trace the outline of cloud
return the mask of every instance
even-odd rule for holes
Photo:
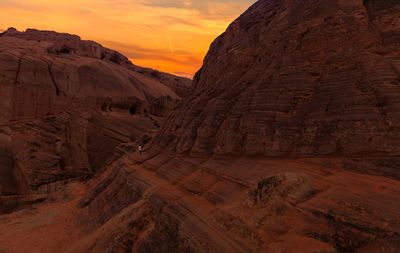
[[[171,40],[169,36],[167,34],[166,37],[168,43],[168,47],[171,53],[174,53],[174,48],[173,48]]]
[[[193,78],[193,74],[184,72],[182,72],[176,71],[178,72],[174,72],[173,74],[179,76],[185,77],[191,79]]]
[[[201,11],[208,11],[213,7],[211,6],[220,5],[235,5],[239,4],[244,5],[248,5],[253,3],[256,1],[250,0],[204,0],[200,1],[188,0],[172,0],[168,1],[162,0],[144,0],[143,4],[150,6],[156,7],[169,8],[174,8],[195,9]]]
[[[142,46],[131,43],[125,43],[117,42],[109,40],[101,40],[100,42],[107,46],[111,48],[117,48],[129,58],[141,57],[140,55],[148,54],[161,55],[169,52],[170,51],[160,48],[155,48]],[[174,50],[173,55],[185,56],[189,56],[193,55],[193,53],[189,51],[181,50]]]
[[[8,8],[24,10],[28,10],[40,12],[43,9],[39,7],[34,4],[30,4],[29,1],[11,0],[0,0],[0,7],[4,8]]]
[[[20,30],[32,28],[77,34],[82,38],[96,41],[101,43],[105,46],[119,51],[131,59],[135,64],[185,76],[191,76],[201,67],[202,61],[212,41],[225,30],[227,26],[256,0],[68,0],[61,1],[47,0],[0,0],[0,8],[2,12],[0,22],[0,27],[14,27]]]
[[[192,1],[184,0],[171,0],[167,1],[163,0],[148,0],[143,3],[146,5],[159,7],[166,8],[188,8],[192,5]]]
[[[172,25],[177,24],[181,24],[189,26],[194,26],[199,27],[199,23],[194,21],[190,21],[179,17],[166,15],[161,15],[159,18],[159,19],[168,24]]]
[[[237,10],[243,8],[243,6],[249,7],[256,0],[204,0],[200,1],[192,0],[172,0],[168,1],[162,0],[144,0],[143,4],[148,6],[164,8],[171,8],[184,9],[196,11],[205,18],[214,19],[219,19],[227,16],[228,15],[237,15]]]

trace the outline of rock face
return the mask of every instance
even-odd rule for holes
[[[81,40],[78,36],[47,31],[29,29],[23,33],[11,28],[0,35],[0,195],[26,194],[51,191],[60,182],[91,176],[101,169],[109,157],[113,155],[116,146],[122,143],[133,142],[139,139],[147,132],[156,128],[152,121],[143,117],[149,114],[150,107],[159,100],[178,101],[184,88],[189,89],[190,80],[133,65],[126,57],[115,51],[103,47],[98,43]],[[159,110],[164,111],[172,106],[164,102]]]
[[[183,86],[188,87],[190,80],[161,73],[154,75],[153,71],[133,65],[125,57],[114,51],[105,48],[94,42],[80,40],[78,36],[33,30],[20,32],[10,29],[1,35],[0,45],[1,89],[2,98],[1,109],[3,113],[0,122],[5,122],[18,118],[25,117],[40,116],[45,114],[64,110],[66,104],[73,104],[78,108],[83,106],[106,110],[111,108],[125,110],[137,105],[136,112],[139,113],[155,99],[166,96],[176,99],[180,97],[174,92],[175,87],[181,92]],[[58,51],[53,49],[57,47],[69,47],[70,51]],[[12,99],[3,99],[5,96]],[[70,103],[73,98],[75,103]],[[116,55],[113,59],[112,55]]]
[[[42,193],[55,188],[63,201],[35,205],[35,209],[0,216],[0,251],[9,252],[175,252],[326,252],[351,253],[400,252],[399,110],[400,96],[399,63],[400,2],[396,0],[381,1],[313,0],[260,0],[230,26],[226,32],[213,43],[191,91],[169,79],[167,86],[174,85],[176,94],[186,94],[184,101],[177,105],[173,97],[162,95],[150,104],[138,99],[134,105],[119,95],[97,103],[105,113],[62,113],[23,125],[9,126],[1,130],[0,160],[8,169],[20,164],[28,169],[30,155],[40,158],[40,163],[54,169],[35,168],[30,175],[25,168],[13,176],[6,170],[1,170],[0,179],[9,178],[3,185],[7,192],[28,190],[37,185],[36,194],[23,198],[6,197],[5,205],[0,206],[0,212],[10,213],[14,203],[29,205],[44,201]],[[41,185],[50,170],[54,175],[85,174],[87,162],[95,169],[105,165],[87,183],[60,185],[56,183]],[[141,154],[135,151],[136,144],[150,141],[151,132],[137,139],[137,127],[152,123],[173,106],[177,107]],[[50,141],[36,145],[27,145],[17,160],[8,148],[16,137],[23,144],[24,136],[30,136],[29,142],[42,138]],[[132,111],[148,109],[152,120],[130,126],[125,125],[127,107]],[[139,70],[162,81],[157,71]],[[118,145],[115,154],[110,157],[111,148],[119,142],[131,142]],[[112,112],[119,108],[126,113],[119,117]],[[48,134],[62,137],[46,138]]]
[[[185,99],[182,108],[173,114],[155,140],[156,145],[183,153],[195,155],[248,155],[271,156],[322,155],[400,155],[400,42],[400,6],[397,0],[318,1],[312,0],[298,2],[292,1],[260,0],[228,27],[226,32],[214,41],[201,69],[195,77],[192,94]]]

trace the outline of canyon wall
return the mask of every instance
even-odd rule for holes
[[[400,27],[400,7],[397,1],[326,1],[320,0],[292,1],[260,0],[229,26],[226,32],[213,42],[201,68],[194,78],[193,91],[183,102],[182,106],[169,119],[154,141],[155,145],[182,153],[197,155],[300,156],[320,155],[373,156],[387,155],[396,156],[400,151],[400,53],[399,49]]]

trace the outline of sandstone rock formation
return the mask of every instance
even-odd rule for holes
[[[122,143],[133,142],[141,138],[147,132],[157,128],[151,120],[138,115],[149,115],[150,106],[162,98],[172,102],[180,99],[175,90],[182,92],[183,87],[189,87],[190,80],[158,72],[135,66],[124,56],[117,52],[103,47],[98,43],[81,40],[78,36],[47,31],[29,29],[23,33],[11,28],[1,34],[0,43],[0,195],[17,195],[51,191],[58,182],[63,184],[69,180],[89,177],[99,170],[114,153],[115,147]],[[172,105],[165,103],[158,109],[164,111]]]
[[[400,229],[398,216],[400,195],[400,182],[389,178],[358,174],[344,170],[339,159],[323,158],[261,160],[257,159],[198,159],[148,151],[144,158],[129,154],[114,162],[103,175],[95,180],[95,186],[78,204],[81,214],[77,222],[84,227],[86,238],[73,246],[68,252],[101,252],[105,249],[117,252],[386,252],[396,253],[399,248]]]
[[[174,110],[140,157],[133,144],[121,144],[102,170],[86,183],[76,183],[59,186],[54,202],[37,205],[32,209],[0,216],[0,251],[11,252],[41,251],[83,252],[288,252],[395,253],[400,251],[399,114],[400,110],[399,69],[400,2],[396,0],[381,1],[375,0],[354,1],[336,0],[259,0],[230,26],[212,45],[202,68],[197,74],[190,94]],[[153,116],[165,115],[162,108],[169,99],[161,97],[150,106]],[[41,193],[17,201],[30,204],[42,201]],[[9,166],[13,166],[12,152],[4,151],[0,157]],[[96,147],[101,147],[98,134],[96,129],[90,139]],[[102,118],[91,119],[94,129],[106,124]],[[8,134],[2,134],[2,143],[12,142]],[[7,187],[12,189],[14,180],[8,180]],[[92,155],[93,163],[104,163]],[[141,138],[147,141],[151,138],[149,134]],[[189,94],[186,89],[175,93]],[[10,198],[8,204],[18,200]]]
[[[182,108],[169,118],[167,125],[157,136],[155,143],[181,153],[198,154],[278,156],[315,155],[332,155],[371,156],[384,154],[399,155],[400,149],[400,46],[400,6],[398,0],[330,1],[265,1],[258,2],[228,27],[226,32],[214,41],[201,69],[195,77],[193,93],[185,100]]]

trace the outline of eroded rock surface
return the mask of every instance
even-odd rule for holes
[[[320,159],[316,158],[298,159],[201,159],[175,155],[171,153],[147,151],[145,155],[128,154],[114,161],[102,175],[91,182],[91,190],[78,204],[80,214],[76,221],[88,236],[70,248],[68,252],[100,252],[105,249],[118,252],[221,252],[300,252],[350,252],[397,252],[400,246],[399,195],[400,184],[398,180],[346,171],[342,166],[339,159]]]
[[[170,117],[167,124],[156,138],[155,144],[178,152],[196,155],[218,154],[272,156],[284,156],[333,154],[358,156],[389,155],[398,156],[400,149],[400,50],[400,6],[398,0],[390,1],[368,0],[362,1],[320,1],[310,0],[298,2],[292,1],[260,0],[228,27],[226,32],[213,42],[202,67],[195,77],[193,93],[184,101],[183,106]]]
[[[180,99],[175,90],[181,95],[184,86],[189,90],[190,80],[135,66],[126,57],[115,51],[106,48],[95,42],[81,40],[78,36],[47,31],[40,31],[32,29],[22,32],[10,28],[1,35],[0,42],[0,195],[15,195],[50,192],[57,188],[57,182],[67,182],[71,180],[89,178],[104,167],[107,161],[114,153],[116,147],[122,143],[134,142],[157,127],[149,117],[151,105],[162,98],[171,103]],[[171,105],[162,102],[158,109],[164,113]]]
[[[38,205],[28,213],[19,212],[0,216],[0,251],[15,252],[60,250],[64,252],[306,252],[372,253],[379,252],[398,253],[400,249],[399,117],[399,61],[400,4],[398,0],[382,1],[307,0],[298,1],[260,0],[230,26],[227,31],[213,43],[202,68],[197,74],[191,94],[173,112],[141,155],[135,152],[136,143],[120,144],[105,166],[78,192],[62,202]],[[108,154],[108,145],[114,145],[114,137],[125,138],[121,131],[105,138],[98,132],[110,125],[101,118],[91,118],[84,115],[78,116],[80,122],[91,123],[93,145]],[[163,108],[170,99],[161,96],[149,108],[156,116],[165,115]],[[9,127],[0,132],[5,144],[9,142]],[[9,147],[0,147],[5,152],[0,158],[8,162]],[[95,164],[105,162],[92,154],[88,161]],[[103,107],[109,112],[116,100],[108,100]],[[151,138],[150,133],[139,140],[148,142]],[[25,239],[23,245],[17,244],[15,238]],[[8,190],[18,188],[9,181]]]

